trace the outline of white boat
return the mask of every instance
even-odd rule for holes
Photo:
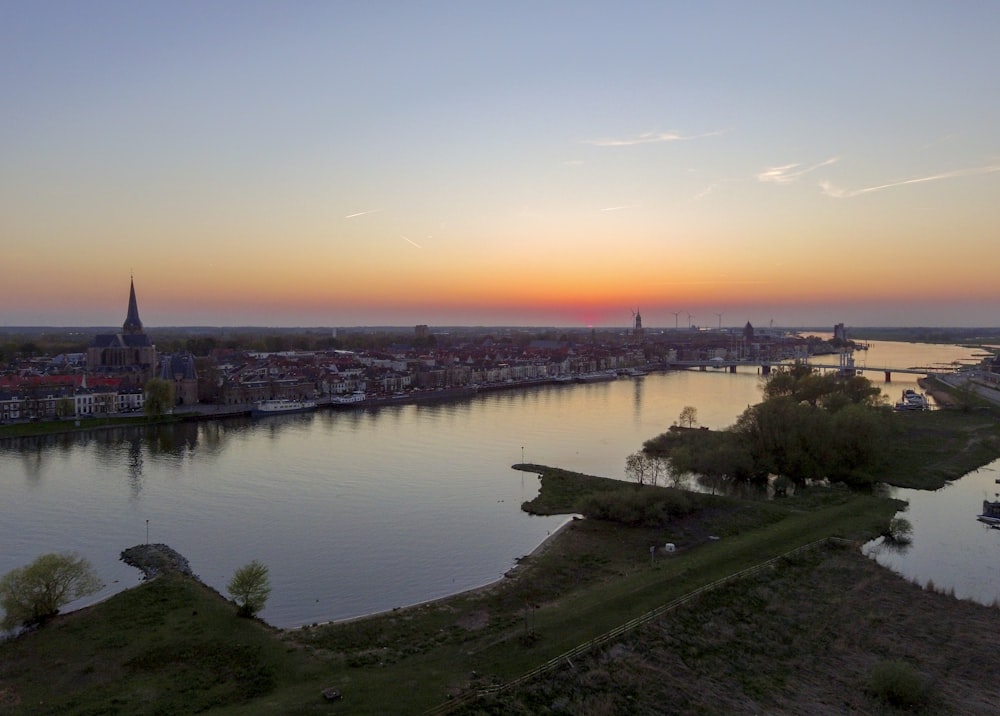
[[[257,417],[314,411],[317,407],[316,401],[289,399],[283,398],[260,401],[254,405],[251,411],[252,416]]]
[[[911,389],[907,389],[903,391],[901,400],[895,404],[895,410],[924,410],[928,408],[928,403],[926,397],[922,394]]]
[[[339,395],[332,398],[331,402],[335,405],[347,405],[356,404],[364,401],[367,397],[366,393],[362,391],[356,391],[348,395]]]

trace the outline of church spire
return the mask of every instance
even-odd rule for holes
[[[143,327],[138,312],[133,277],[130,281],[130,293],[127,317],[123,325],[123,334],[139,334],[143,333]]]

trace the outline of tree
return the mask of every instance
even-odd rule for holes
[[[750,479],[753,469],[750,450],[740,434],[733,431],[720,431],[699,430],[695,431],[671,431],[644,443],[644,449],[666,461],[667,465],[666,474],[675,476],[674,481],[675,486],[680,476],[687,474],[699,474],[714,488],[729,480],[745,481]]]
[[[646,484],[656,485],[659,479],[665,472],[665,464],[660,458],[643,452],[636,452],[626,457],[626,475],[640,485]]]
[[[252,617],[263,608],[271,591],[267,566],[255,560],[250,563],[238,569],[229,583],[227,589],[230,595],[237,602],[239,616]]]
[[[679,417],[679,423],[683,426],[691,428],[697,423],[697,409],[693,406],[685,406],[681,411]]]
[[[158,417],[172,409],[175,403],[175,390],[172,382],[158,378],[152,378],[145,383],[144,411],[147,416]]]
[[[879,469],[887,463],[890,457],[890,427],[887,414],[858,404],[850,404],[832,416],[828,442],[830,447],[829,477],[856,486],[869,485],[875,482]]]
[[[73,415],[75,410],[75,405],[73,400],[67,397],[62,397],[57,400],[55,407],[56,416],[62,418]]]
[[[769,474],[784,475],[797,484],[802,484],[809,480],[824,477],[829,455],[830,415],[823,410],[812,406],[807,402],[798,402],[790,396],[780,396],[765,401],[746,410],[738,419],[734,429],[741,437],[750,452],[753,475],[757,480],[765,480]]]
[[[41,624],[58,613],[60,608],[70,601],[98,592],[103,585],[88,561],[74,552],[44,554],[29,565],[10,571],[0,579],[0,603],[5,613],[0,626],[7,631],[22,626]]]

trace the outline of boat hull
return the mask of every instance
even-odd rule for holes
[[[251,410],[252,417],[266,417],[276,415],[283,415],[310,412],[317,410],[317,404],[312,401],[270,400],[255,404]]]

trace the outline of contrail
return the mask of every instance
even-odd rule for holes
[[[868,193],[880,191],[901,186],[944,180],[961,177],[988,174],[1000,172],[1000,165],[988,165],[988,166],[960,169],[933,175],[901,180],[885,184],[852,190],[839,189],[828,182],[820,182],[823,193],[834,198],[850,198]]]
[[[358,212],[347,215],[343,218],[350,219],[369,214],[377,212],[379,210],[366,210],[364,211]]]
[[[419,249],[423,249],[425,247],[423,247],[404,235],[401,235],[402,240],[403,239],[415,247]]]

